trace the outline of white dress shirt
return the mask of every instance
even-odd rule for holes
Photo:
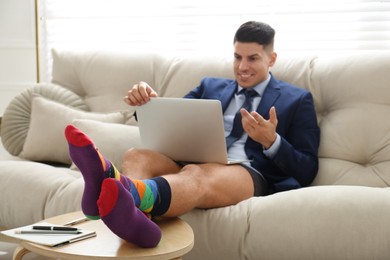
[[[233,125],[234,116],[244,103],[245,99],[245,95],[238,94],[243,88],[239,86],[238,89],[224,113],[224,117],[225,137],[229,135],[232,129]],[[246,160],[248,159],[244,149],[244,146],[248,136],[245,131],[241,138],[232,144],[228,150],[228,159],[242,159]],[[252,107],[252,111],[256,109],[259,105],[263,94],[271,78],[270,74],[269,77],[264,81],[252,88],[254,90],[259,94],[253,98]],[[277,139],[269,149],[261,151],[268,157],[273,158],[276,153],[280,145],[280,137],[277,133]]]

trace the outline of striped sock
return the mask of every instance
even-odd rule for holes
[[[133,243],[141,247],[149,248],[157,246],[157,245],[161,239],[161,232],[160,228],[135,206],[133,198],[131,194],[118,180],[112,178],[108,178],[103,181],[100,195],[97,202],[100,214],[102,220],[111,231],[121,238],[128,242]]]
[[[113,178],[119,180],[125,188],[131,192],[136,206],[143,212],[156,216],[163,215],[169,208],[171,197],[171,191],[168,183],[162,176],[147,180],[134,180],[122,175],[110,161],[104,158],[96,148],[90,138],[80,130],[69,124],[65,130],[65,135],[69,145],[69,153],[72,160],[81,172],[85,182],[85,186],[82,201],[82,209],[85,215],[92,219],[100,219],[97,203],[100,193],[103,180],[107,178]]]

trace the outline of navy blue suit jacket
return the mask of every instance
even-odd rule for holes
[[[301,88],[296,87],[288,83],[277,80],[271,75],[271,79],[262,96],[257,112],[266,119],[269,119],[269,111],[272,106],[275,106],[278,120],[277,131],[281,138],[281,144],[277,153],[273,159],[269,159],[264,155],[262,145],[248,137],[245,146],[245,151],[249,159],[254,161],[250,164],[259,171],[264,176],[275,192],[288,190],[307,186],[312,182],[316,175],[318,170],[318,151],[320,135],[320,130],[318,126],[313,100],[311,93]],[[199,86],[188,93],[184,98],[212,99],[216,99],[221,101],[223,112],[227,108],[237,89],[238,85],[235,80],[216,78],[204,78]]]

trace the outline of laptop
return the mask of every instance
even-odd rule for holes
[[[199,163],[212,163],[231,164],[244,162],[249,160],[228,160],[224,129],[222,106],[219,100],[192,99],[159,97],[153,98],[146,104],[138,107],[136,110],[142,146],[145,148],[157,151],[176,161]]]

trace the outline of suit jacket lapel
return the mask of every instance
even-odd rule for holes
[[[280,95],[280,86],[279,88],[277,81],[273,78],[275,77],[271,76],[271,79],[262,96],[261,101],[257,109],[258,113],[265,118],[269,118],[269,111],[270,109],[274,104],[277,99]]]
[[[271,79],[262,96],[261,101],[257,109],[257,112],[264,117],[268,119],[270,109],[280,95],[280,88],[277,81],[272,75]],[[233,96],[236,91],[238,86],[236,81],[231,81],[221,92],[220,99],[222,106],[222,110],[225,111],[229,104]]]
[[[236,81],[231,81],[221,92],[220,99],[222,106],[223,113],[226,110],[233,96],[237,89],[237,85],[238,86]]]

